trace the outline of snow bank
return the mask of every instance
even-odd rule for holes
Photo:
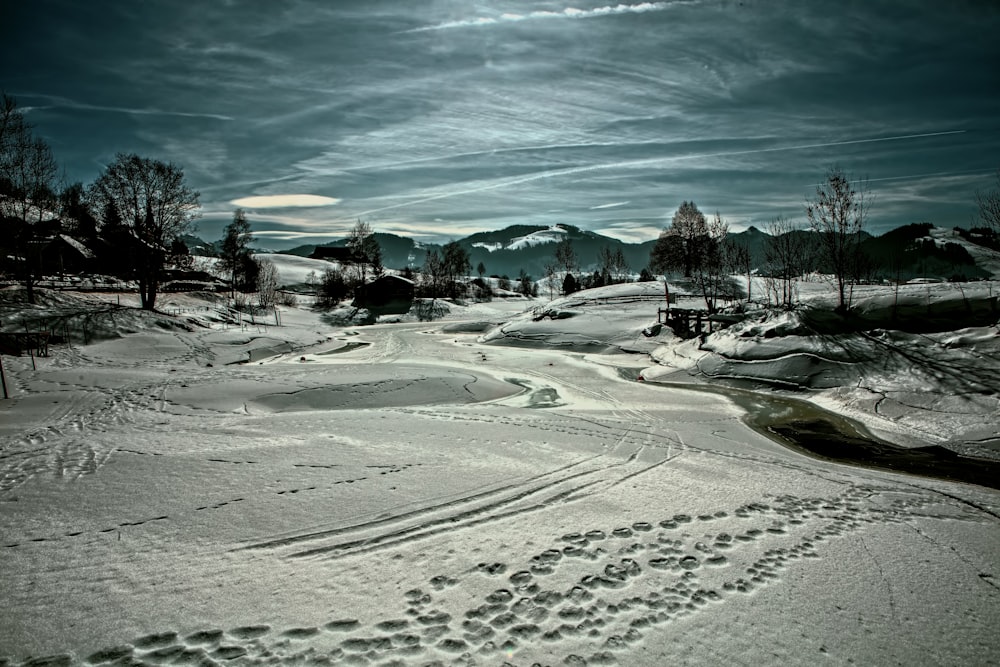
[[[659,343],[647,335],[657,320],[656,309],[665,305],[663,283],[647,282],[616,285],[583,291],[548,302],[541,302],[529,311],[484,334],[481,339],[483,343],[543,347],[593,352],[616,350],[632,352],[651,352]],[[663,329],[661,336],[670,337],[669,329]]]
[[[767,387],[809,391],[809,400],[860,419],[881,435],[901,444],[942,444],[965,454],[1000,456],[1000,401],[996,390],[1000,385],[1000,353],[998,284],[986,282],[963,285],[941,284],[902,286],[897,293],[893,288],[859,289],[853,309],[847,318],[834,314],[830,295],[817,296],[792,313],[763,312],[703,339],[657,348],[651,357],[662,365],[643,371],[647,381],[666,377],[679,370],[696,377]]]

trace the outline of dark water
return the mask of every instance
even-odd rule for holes
[[[935,445],[911,448],[900,447],[877,438],[858,422],[825,410],[807,402],[788,397],[771,395],[740,388],[716,384],[660,383],[649,382],[649,386],[659,386],[711,393],[728,397],[745,411],[744,421],[752,428],[776,442],[804,454],[820,459],[848,465],[973,484],[1000,490],[1000,462],[962,456],[946,448]]]

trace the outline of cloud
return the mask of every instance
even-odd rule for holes
[[[36,105],[22,108],[23,111],[43,110],[57,108],[66,108],[78,110],[100,111],[141,116],[169,116],[189,118],[203,118],[216,120],[231,121],[233,117],[225,115],[210,113],[188,112],[151,108],[136,108],[115,106],[97,105],[80,102],[64,97],[39,94],[35,96],[52,100],[52,104],[43,106]]]
[[[250,196],[237,199],[230,201],[232,205],[254,209],[303,207],[317,207],[332,206],[340,203],[340,199],[316,195],[300,194],[284,194],[280,195]]]
[[[580,19],[632,13],[642,13],[665,10],[672,5],[691,3],[675,1],[671,2],[645,2],[634,4],[622,4],[601,7],[585,10],[572,7],[568,7],[560,11],[552,11],[542,10],[530,12],[525,14],[505,13],[497,17],[482,17],[449,21],[434,25],[413,29],[405,32],[420,32],[470,27],[477,27],[534,20],[559,19]]]

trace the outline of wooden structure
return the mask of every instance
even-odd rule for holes
[[[672,329],[676,335],[682,338],[691,338],[699,336],[703,333],[712,333],[715,328],[725,328],[734,323],[742,320],[742,315],[708,314],[705,310],[673,308],[668,309],[658,308],[658,323],[664,324]]]
[[[0,354],[6,354],[10,356],[20,356],[23,351],[31,351],[34,356],[47,357],[49,344],[52,334],[48,331],[27,331],[25,332],[0,332]]]

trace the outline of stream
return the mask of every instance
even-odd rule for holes
[[[744,411],[743,421],[753,429],[785,447],[818,459],[849,465],[972,484],[1000,490],[1000,462],[962,456],[947,448],[935,445],[906,448],[889,443],[874,436],[860,423],[802,400],[752,391],[728,385],[674,382],[647,382],[648,385],[704,392],[723,396],[733,401]]]

